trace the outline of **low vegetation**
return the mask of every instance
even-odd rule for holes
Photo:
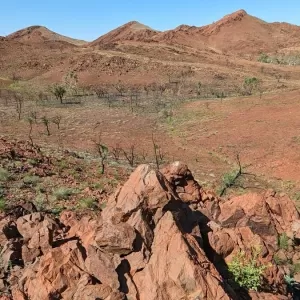
[[[300,65],[300,53],[290,54],[282,54],[272,55],[268,55],[265,53],[261,53],[258,59],[259,62],[272,64],[285,65],[293,66]]]
[[[283,250],[287,250],[289,246],[289,239],[286,233],[281,234],[278,238],[278,244],[279,248]]]
[[[260,253],[260,248],[258,247],[252,249],[252,257],[246,257],[245,253],[241,251],[235,255],[231,262],[229,263],[228,267],[230,273],[231,273],[236,284],[240,285],[239,286],[248,290],[253,290],[257,291],[260,287],[262,283],[262,277],[263,273],[266,268],[264,265],[260,265],[257,259]]]

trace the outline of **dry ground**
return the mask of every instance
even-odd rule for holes
[[[159,113],[135,110],[133,113],[127,106],[114,107],[110,108],[101,100],[94,98],[89,98],[80,105],[68,105],[40,106],[32,102],[26,104],[22,120],[18,121],[14,106],[0,105],[1,121],[1,135],[13,137],[19,139],[28,139],[29,125],[27,118],[30,112],[37,111],[38,124],[34,124],[32,136],[35,143],[65,149],[72,149],[92,152],[96,154],[94,141],[101,137],[102,142],[111,148],[118,145],[127,151],[131,145],[135,145],[136,163],[147,162],[154,162],[152,135],[165,154],[164,161],[179,160],[185,161],[203,184],[215,188],[219,187],[222,176],[236,168],[236,155],[239,154],[243,165],[247,166],[246,170],[258,176],[250,188],[260,188],[273,187],[277,189],[292,193],[292,196],[297,196],[297,190],[300,186],[299,154],[300,142],[300,121],[298,115],[300,108],[300,91],[296,90],[291,92],[266,94],[260,100],[259,96],[208,100],[188,101],[178,104],[172,108],[172,116],[166,117]],[[51,135],[47,136],[45,128],[39,119],[45,116],[50,119],[56,116],[62,116],[60,130],[54,124],[50,124]],[[147,157],[142,159],[142,154]]]

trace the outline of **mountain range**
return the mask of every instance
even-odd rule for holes
[[[151,82],[157,80],[165,80],[168,73],[186,71],[187,68],[193,70],[196,80],[215,80],[215,78],[224,78],[232,81],[244,77],[248,73],[257,76],[261,66],[257,64],[257,57],[263,52],[268,54],[296,52],[300,50],[300,26],[279,22],[269,23],[250,15],[244,10],[239,10],[209,25],[199,27],[186,25],[181,25],[171,30],[159,31],[135,21],[127,23],[90,42],[75,39],[58,34],[42,26],[32,26],[13,33],[5,37],[0,37],[0,77],[9,79],[16,71],[24,80],[35,80],[41,82],[48,82],[59,81],[67,70],[76,71],[84,84],[94,84],[100,81],[108,83],[121,79],[136,83]],[[244,71],[243,67],[250,71]]]

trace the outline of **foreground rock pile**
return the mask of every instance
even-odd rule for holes
[[[80,219],[72,212],[64,211],[59,219],[37,211],[33,205],[16,207],[0,221],[1,264],[0,281],[2,299],[29,300],[60,299],[150,300],[255,299],[289,299],[284,278],[290,271],[288,266],[274,263],[275,256],[297,263],[300,259],[297,243],[300,238],[300,218],[293,202],[285,196],[270,192],[260,195],[252,194],[225,200],[219,199],[212,193],[205,192],[194,179],[191,173],[185,165],[177,162],[158,172],[153,170],[147,165],[140,165],[126,183],[109,200],[99,219],[86,216]],[[264,273],[263,284],[260,292],[246,291],[231,284],[231,276],[228,272],[227,265],[240,250],[250,254],[254,246],[260,249],[258,262],[266,266]],[[278,240],[283,233],[289,238],[289,244],[282,250],[278,244]]]

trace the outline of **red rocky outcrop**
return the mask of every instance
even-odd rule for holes
[[[292,201],[287,196],[278,196],[271,191],[261,195],[250,194],[226,200],[220,199],[212,193],[205,192],[195,180],[186,165],[176,162],[158,172],[147,165],[139,166],[124,185],[116,191],[99,217],[86,216],[79,218],[72,212],[63,212],[59,220],[43,213],[28,211],[17,216],[4,218],[0,223],[0,240],[5,269],[0,276],[0,289],[12,296],[6,299],[26,300],[62,299],[149,300],[188,300],[205,299],[209,300],[242,299],[289,299],[283,278],[290,272],[287,266],[274,264],[274,256],[298,263],[299,259],[297,241],[300,237],[300,222],[299,215]],[[239,251],[243,251],[249,256],[254,246],[260,248],[258,262],[267,266],[264,275],[263,292],[233,290],[230,284],[230,277],[226,266]],[[278,246],[278,238],[283,234],[295,241],[283,249]],[[10,261],[15,262],[11,267]]]

